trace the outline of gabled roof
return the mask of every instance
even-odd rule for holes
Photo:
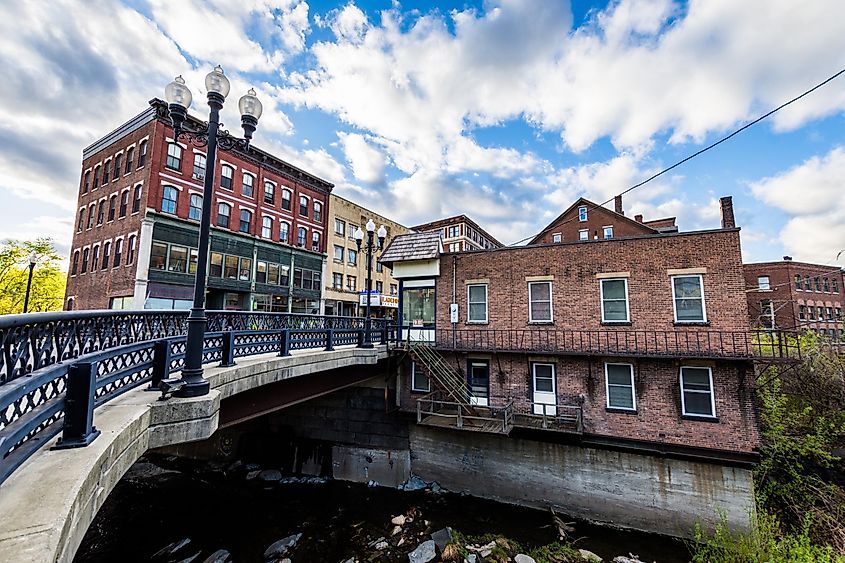
[[[492,243],[499,247],[504,246],[501,242],[496,239],[469,217],[463,214],[441,219],[415,226],[410,228],[415,231],[429,231],[462,222],[466,223],[475,229]]]
[[[411,233],[395,236],[382,254],[378,261],[392,268],[392,263],[411,261],[436,259],[442,252],[440,233],[435,231]]]
[[[537,243],[544,235],[555,227],[563,220],[565,216],[569,214],[578,207],[585,205],[592,209],[599,208],[608,213],[622,220],[654,233],[659,233],[656,229],[645,224],[634,220],[624,215],[617,213],[613,210],[595,203],[582,197],[581,197],[568,208],[546,226],[528,243],[529,245]]]
[[[645,221],[641,223],[647,226],[661,231],[662,233],[664,229],[673,229],[677,230],[676,221],[676,217],[666,217],[668,218],[654,219],[656,220]]]

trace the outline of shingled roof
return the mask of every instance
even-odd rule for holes
[[[419,260],[428,260],[437,258],[442,251],[440,231],[429,232],[411,233],[395,236],[379,258],[379,262],[392,267],[392,263]]]

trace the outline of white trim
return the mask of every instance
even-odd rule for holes
[[[149,139],[149,135],[147,135],[137,141],[140,146],[141,141],[142,142],[150,140]]]
[[[169,181],[179,182],[186,186],[190,187],[194,187],[201,186],[202,184],[194,180],[192,176],[188,178],[182,177],[178,177],[172,176],[160,170],[159,174],[160,178],[163,178]],[[172,170],[171,168],[166,170]]]
[[[596,273],[595,276],[596,279],[606,279],[625,278],[629,278],[631,273],[626,271],[624,272],[610,272]]]
[[[403,282],[403,288],[420,288],[435,287],[435,279],[422,279],[420,280],[407,280]]]
[[[579,241],[584,241],[589,240],[589,229],[579,229]],[[582,237],[582,233],[586,234],[586,236]]]
[[[241,168],[240,171],[241,169],[242,174],[250,176],[254,179],[257,179],[258,175],[257,174],[246,169]]]
[[[185,189],[189,189],[189,187],[173,185],[170,183],[163,183],[161,188],[168,187],[172,187],[176,189],[181,192],[185,190]],[[162,197],[163,195],[163,188],[162,190]]]
[[[207,157],[207,153],[206,152],[196,148],[193,148],[192,151],[195,154],[199,154],[205,157]]]
[[[179,142],[174,139],[170,137],[165,137],[165,141],[169,144],[176,144],[182,148],[183,150],[187,150],[188,149],[188,145],[184,143]]]
[[[634,368],[633,364],[622,362],[604,362],[605,380],[606,402],[606,408],[611,409],[617,409],[629,411],[637,411],[637,403],[634,376]],[[613,406],[610,403],[608,365],[614,365],[627,366],[629,367],[630,387],[631,387],[632,407]]]
[[[268,183],[274,186],[274,188],[278,187],[278,182],[272,180],[265,177],[266,178],[262,178],[262,180],[265,184]]]
[[[262,216],[266,216],[271,218],[275,220],[278,220],[278,216],[275,215],[269,212],[262,208],[261,210]]]
[[[126,148],[122,149],[121,149],[114,154],[114,158],[116,158],[118,156],[122,156],[125,149]]]
[[[530,281],[528,284],[528,304],[529,322],[534,323],[554,323],[553,302],[553,292],[552,281]],[[531,285],[547,284],[549,287],[549,295],[550,317],[549,319],[544,319],[534,320],[532,312],[532,298]]]
[[[488,285],[485,283],[477,283],[473,284],[467,284],[467,306],[466,321],[468,324],[473,323],[485,324],[489,322],[488,305],[489,301],[488,294],[489,296]],[[484,317],[483,319],[470,319],[470,312],[471,307],[470,296],[470,291],[472,287],[483,287],[485,291],[484,306],[485,304]]]
[[[623,277],[621,278],[603,278],[598,280],[600,288],[600,309],[602,322],[607,323],[626,323],[631,322],[629,298],[628,285],[628,279]],[[625,298],[626,318],[622,320],[609,320],[605,318],[603,284],[608,281],[623,281]]]
[[[411,364],[411,374],[410,372],[411,380],[410,382],[411,386],[411,391],[416,392],[431,392],[431,383],[430,378],[426,378],[428,382],[427,388],[418,388],[415,386],[416,366],[415,362],[412,359]]]
[[[222,165],[224,165],[228,166],[233,169],[233,172],[237,170],[238,166],[237,165],[232,163],[225,160],[220,159],[219,161],[222,167]]]
[[[679,382],[681,398],[682,414],[684,416],[698,417],[705,419],[713,419],[717,417],[715,407],[715,392],[713,384],[712,368],[708,366],[702,366],[686,365],[684,366],[680,366],[679,373]],[[707,415],[706,414],[688,413],[686,410],[684,395],[684,387],[683,370],[688,368],[697,369],[705,369],[708,371],[709,381],[709,389],[711,408],[711,414]],[[703,393],[700,391],[690,391],[694,393]]]
[[[563,240],[562,232],[555,232],[557,233],[552,233],[552,242],[555,244],[561,243]],[[556,242],[555,237],[559,237],[557,241]],[[477,245],[479,243],[473,243]]]
[[[531,384],[531,401],[532,405],[531,412],[535,414],[542,414],[536,406],[541,405],[545,414],[552,415],[557,415],[557,382],[556,363],[547,361],[530,361],[530,366],[532,379]],[[536,366],[551,366],[552,384],[552,391],[537,391],[536,378]],[[554,404],[548,403],[540,403],[535,400],[538,393],[554,396]]]
[[[297,217],[297,222],[306,225],[310,227],[314,230],[320,230],[321,232],[325,229],[322,224],[306,220],[300,216]]]
[[[134,142],[130,144],[126,146],[125,146],[124,150],[128,151],[130,149],[135,147],[137,143],[135,142]]]
[[[703,280],[703,276],[700,274],[692,274],[690,275],[684,275],[670,276],[670,283],[671,297],[673,305],[674,318],[674,322],[683,324],[708,322],[705,298],[705,294]],[[677,278],[683,278],[685,277],[696,277],[699,279],[701,295],[702,315],[703,318],[699,320],[679,320],[677,314],[677,308],[674,281]]]
[[[256,208],[254,204],[250,204],[244,203],[238,201],[239,208],[240,207],[242,207],[247,209],[254,213],[256,212]]]
[[[672,276],[678,276],[698,274],[707,274],[707,267],[700,267],[698,268],[691,268],[671,269],[667,269],[667,275]]]

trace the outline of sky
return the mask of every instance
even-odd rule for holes
[[[53,0],[49,2],[0,0],[0,171],[0,238],[53,237],[64,255],[71,243],[83,148],[144,109],[176,75],[183,75],[195,95],[191,113],[205,117],[203,76],[219,63],[233,83],[222,121],[233,133],[240,130],[236,99],[253,86],[265,107],[253,144],[335,184],[334,192],[409,226],[464,212],[506,245],[533,236],[580,195],[599,203],[709,144],[845,68],[845,3],[840,0],[705,0],[701,1],[637,0],[599,2],[552,0],[422,1],[358,0],[345,3],[296,0]],[[719,228],[719,196],[732,195],[746,261],[778,260],[787,253],[797,260],[845,266],[845,208],[845,74],[763,122],[624,197],[626,214],[652,219],[675,215],[681,230]]]

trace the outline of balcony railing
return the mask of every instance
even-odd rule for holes
[[[726,359],[774,359],[788,361],[801,360],[800,340],[793,333],[773,333],[766,331],[655,330],[567,330],[543,329],[437,329],[434,333],[432,344],[436,349],[472,352],[477,351],[545,353],[568,355],[593,355],[631,357],[680,357]]]

